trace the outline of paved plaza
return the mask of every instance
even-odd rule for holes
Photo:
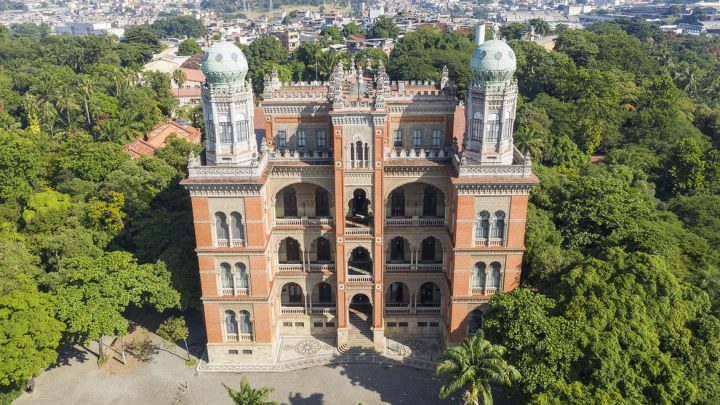
[[[151,335],[153,344],[150,354],[140,361],[129,359],[126,367],[114,359],[101,369],[96,366],[97,345],[90,346],[89,351],[81,348],[65,348],[62,353],[60,364],[42,374],[37,380],[35,392],[24,395],[15,402],[19,405],[33,404],[231,404],[230,400],[221,383],[237,388],[242,376],[246,376],[253,387],[268,386],[275,388],[270,400],[292,405],[347,404],[456,404],[461,402],[459,394],[447,401],[440,401],[437,396],[441,381],[429,371],[402,366],[385,366],[377,364],[339,364],[314,367],[281,373],[251,373],[211,372],[197,373],[194,368],[186,366],[182,358],[184,351],[176,347],[167,351],[156,336]]]

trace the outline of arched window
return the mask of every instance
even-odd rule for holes
[[[423,206],[423,216],[428,217],[435,217],[437,214],[437,205],[438,201],[437,190],[436,188],[431,186],[432,187],[426,187],[424,191]]]
[[[230,214],[231,218],[231,224],[232,238],[235,240],[244,240],[244,233],[242,221],[242,217],[238,212],[234,212]]]
[[[329,217],[329,193],[325,189],[320,187],[316,187],[315,194],[315,217]]]
[[[221,281],[221,285],[223,289],[234,289],[234,278],[231,269],[230,265],[226,263],[221,263],[220,266],[221,270],[220,275]]]
[[[297,206],[296,193],[293,187],[286,187],[283,192],[284,216],[287,217],[297,217]]]
[[[404,284],[400,282],[395,282],[390,285],[389,296],[388,302],[393,303],[401,303],[405,302],[404,291]]]
[[[486,264],[482,262],[478,262],[480,263],[476,263],[473,274],[473,288],[484,288],[486,279]]]
[[[369,161],[369,147],[367,143],[365,143],[364,146],[364,159],[366,162]]]
[[[332,288],[329,284],[325,282],[321,282],[318,286],[319,302],[322,303],[331,303],[332,301]]]
[[[428,282],[421,285],[420,292],[420,304],[426,306],[440,306],[440,289],[438,285],[432,282]]]
[[[397,237],[391,240],[391,245],[390,260],[394,262],[405,262],[405,240],[401,237]]]
[[[251,321],[249,312],[243,310],[239,312],[239,320],[240,332],[243,334],[252,334],[252,321]]]
[[[468,332],[471,336],[475,334],[478,330],[482,329],[483,325],[483,313],[479,309],[475,309],[470,313],[469,322]]]
[[[497,262],[493,262],[490,266],[490,271],[488,281],[488,288],[493,289],[499,289],[500,285],[500,271],[501,265]]]
[[[317,238],[317,262],[327,262],[331,261],[330,243],[329,240],[323,237]]]
[[[405,217],[405,205],[404,188],[399,188],[392,191],[391,196],[391,217]]]
[[[497,211],[494,215],[494,224],[493,233],[492,237],[494,238],[503,239],[505,232],[505,213],[502,211]]]
[[[249,287],[249,279],[246,267],[243,263],[235,263],[236,278],[238,282],[238,288],[245,289]]]
[[[487,239],[489,236],[489,222],[490,214],[486,211],[481,211],[478,216],[478,222],[476,230],[476,238],[481,239]]]
[[[235,313],[229,310],[225,312],[225,331],[227,336],[236,336],[238,333],[238,325]]]
[[[248,136],[247,123],[245,120],[245,118],[244,114],[238,114],[236,122],[236,128],[238,136],[238,140],[239,142],[243,142],[247,141]]]
[[[434,237],[430,237],[422,240],[421,251],[421,261],[427,262],[431,262],[435,261],[436,241]]]
[[[216,235],[218,240],[225,240],[229,239],[229,231],[227,222],[227,218],[225,214],[221,212],[215,214]]]
[[[355,160],[360,161],[364,160],[363,159],[363,145],[361,141],[357,141],[355,144],[355,150],[356,156]]]
[[[300,262],[300,250],[298,241],[291,238],[287,238],[283,241],[285,245],[286,261],[288,263],[295,263]]]
[[[472,129],[472,134],[471,139],[475,141],[482,141],[483,118],[483,114],[481,112],[477,112],[473,114]]]
[[[368,211],[368,201],[366,197],[366,192],[362,189],[356,189],[353,193],[353,202],[352,209],[353,207],[352,216],[355,217],[357,216],[362,217],[367,217],[369,212]]]
[[[302,303],[304,299],[302,289],[298,284],[294,283],[289,283],[284,285],[282,289],[281,301],[283,304],[292,303]]]

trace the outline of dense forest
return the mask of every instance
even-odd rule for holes
[[[59,342],[86,344],[92,340],[124,334],[129,324],[124,316],[127,307],[145,307],[160,310],[197,305],[197,271],[188,194],[177,184],[186,174],[187,153],[198,148],[176,139],[154,157],[131,160],[122,150],[122,144],[146,132],[175,109],[168,75],[139,71],[160,44],[147,28],[140,28],[124,43],[105,37],[28,36],[26,29],[10,31],[0,25],[0,218],[0,359],[0,404],[12,399],[25,380],[55,362]]]
[[[720,43],[716,38],[671,36],[640,20],[623,20],[559,33],[555,51],[547,51],[531,42],[509,41],[518,58],[517,77],[521,93],[515,132],[516,146],[532,155],[541,184],[532,190],[527,230],[523,288],[494,297],[484,323],[485,337],[508,348],[506,358],[522,375],[509,394],[518,402],[541,404],[590,403],[668,403],[707,404],[720,402],[720,212]],[[197,305],[197,274],[188,195],[177,183],[184,175],[190,145],[174,140],[155,157],[130,160],[120,147],[175,111],[167,75],[139,71],[142,64],[161,47],[157,27],[131,27],[123,43],[107,37],[44,37],[26,26],[11,30],[0,27],[0,215],[0,389],[8,399],[29,377],[55,362],[59,342],[80,343],[126,332],[125,312],[129,307],[182,308]],[[437,80],[445,64],[461,97],[470,74],[468,64],[474,46],[469,34],[423,28],[400,39],[390,59],[376,50],[365,51],[356,60],[383,58],[393,79]],[[284,80],[326,79],[337,60],[349,61],[349,54],[320,51],[320,45],[304,44],[289,58],[280,43],[265,37],[244,48],[255,90],[260,94],[264,76],[275,65]],[[347,33],[325,32],[328,44]]]

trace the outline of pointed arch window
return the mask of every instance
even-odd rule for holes
[[[231,231],[232,239],[237,240],[244,240],[244,232],[242,220],[242,216],[236,212],[230,213],[231,219]]]
[[[217,212],[215,215],[216,234],[217,240],[229,240],[229,230],[227,220],[227,218],[225,214],[221,212]]]
[[[239,312],[239,322],[240,330],[241,334],[247,335],[252,334],[252,323],[249,312],[243,310]]]
[[[238,114],[236,122],[236,129],[238,137],[238,142],[243,142],[247,141],[248,136],[247,123],[245,119],[245,114]]]
[[[500,270],[501,266],[498,262],[494,262],[490,264],[490,269],[488,277],[487,286],[489,289],[493,289],[497,290],[500,286]]]
[[[234,337],[238,335],[238,325],[236,316],[233,311],[227,310],[229,311],[225,311],[224,322],[225,326],[225,330],[226,336],[230,337]]]
[[[220,269],[221,286],[223,290],[223,295],[225,295],[226,290],[233,290],[235,285],[233,276],[230,265],[226,263],[221,263],[220,265],[221,271]]]
[[[486,282],[486,264],[482,262],[478,262],[480,263],[476,263],[473,274],[473,285],[472,283],[473,288],[485,288]]]
[[[481,239],[487,239],[489,236],[489,224],[490,214],[486,211],[481,211],[478,216],[478,221],[476,229],[476,238]]]
[[[496,211],[494,215],[494,222],[493,233],[492,238],[503,239],[505,234],[505,213],[502,211]]]
[[[241,263],[235,263],[235,269],[238,288],[245,289],[249,288],[249,278],[247,270],[245,264]]]

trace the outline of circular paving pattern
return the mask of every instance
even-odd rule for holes
[[[305,339],[297,343],[294,348],[295,352],[301,355],[308,356],[313,355],[319,352],[320,348],[320,344],[316,341],[312,339]]]
[[[420,355],[426,353],[428,350],[428,346],[425,342],[417,340],[411,340],[404,343],[411,351],[412,353],[416,355]]]

